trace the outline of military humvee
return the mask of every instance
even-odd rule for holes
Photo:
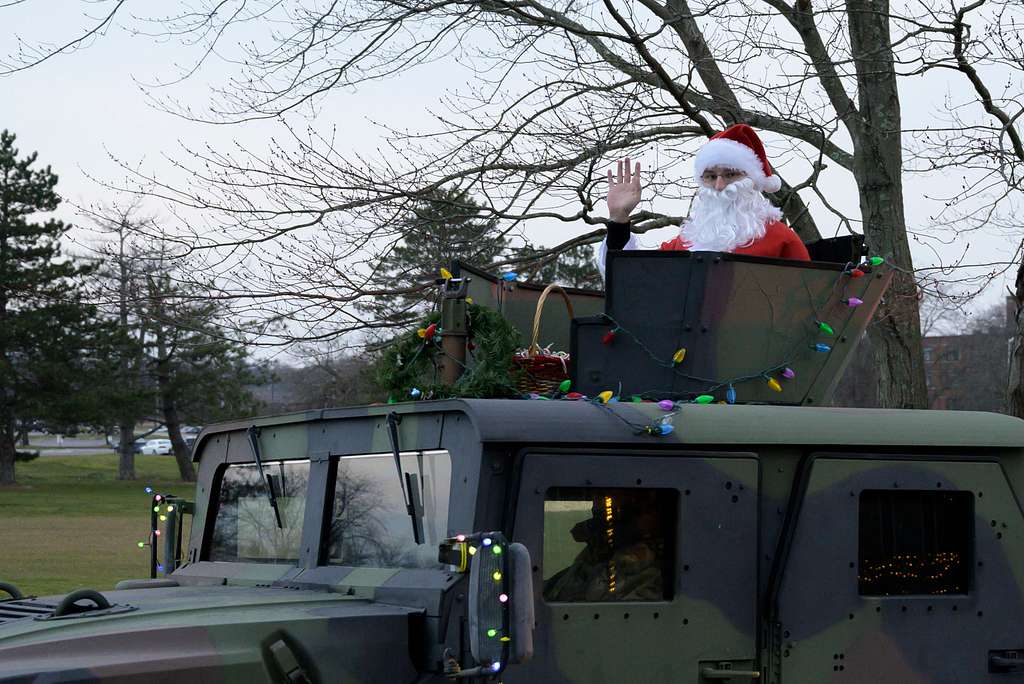
[[[1024,681],[1024,516],[1024,421],[1000,415],[962,412],[849,409],[765,404],[673,403],[673,432],[657,435],[630,426],[660,424],[666,411],[656,403],[458,399],[307,412],[215,426],[203,430],[194,452],[198,474],[190,536],[164,577],[124,582],[116,590],[0,601],[0,682],[434,682],[496,678],[508,682],[1003,682]],[[823,387],[819,374],[795,395],[801,404]]]

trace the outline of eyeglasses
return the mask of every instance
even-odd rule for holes
[[[728,184],[746,177],[748,175],[743,171],[731,169],[716,173],[709,171],[704,172],[701,176],[701,180],[706,183],[712,184],[719,178],[723,178]]]

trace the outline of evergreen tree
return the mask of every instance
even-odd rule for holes
[[[403,238],[383,259],[381,267],[382,280],[388,289],[411,287],[437,278],[441,267],[449,268],[453,261],[459,260],[485,269],[508,248],[507,240],[499,233],[497,219],[483,217],[484,207],[472,199],[465,191],[440,189],[430,196],[416,202],[398,226]],[[400,324],[420,316],[435,291],[428,288],[415,293],[376,298],[363,306],[379,320]]]
[[[84,301],[81,280],[91,269],[63,256],[59,241],[70,227],[58,219],[32,220],[36,214],[55,211],[61,201],[55,190],[58,178],[49,168],[33,168],[38,156],[34,153],[19,160],[13,133],[0,131],[0,484],[14,484],[17,423],[40,419],[51,424],[71,424],[98,413],[96,395],[90,391],[93,383],[106,367],[105,347],[110,341],[107,329],[97,320],[95,309]]]
[[[544,283],[557,283],[565,287],[601,290],[604,286],[602,277],[597,267],[593,245],[582,244],[569,249],[553,257],[541,258],[534,262],[527,262],[519,269],[529,280]],[[544,250],[528,246],[517,251],[517,256],[529,257]]]
[[[208,290],[197,286],[186,286],[173,276],[171,268],[164,260],[155,260],[145,275],[144,309],[139,314],[147,331],[148,374],[154,379],[162,418],[172,443],[181,478],[187,482],[195,479],[189,450],[181,434],[184,423],[204,423],[253,415],[260,406],[249,388],[265,381],[264,375],[249,360],[249,352],[241,333],[233,333],[230,321],[226,320],[222,304],[208,296]]]

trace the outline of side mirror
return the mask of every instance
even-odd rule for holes
[[[185,530],[184,517],[194,513],[194,504],[171,494],[154,493],[151,500],[150,524],[151,528],[148,542],[139,542],[140,548],[150,545],[150,578],[154,579],[160,574],[166,577],[182,564],[183,539]],[[162,563],[160,550],[162,546]]]
[[[500,531],[453,537],[441,544],[439,558],[443,562],[454,566],[461,572],[470,572],[468,611],[471,654],[478,666],[452,674],[457,677],[499,674],[511,663],[527,662],[532,656],[534,616],[532,570],[529,552],[524,545],[517,543],[509,544]]]

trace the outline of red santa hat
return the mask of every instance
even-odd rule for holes
[[[694,177],[699,186],[703,174],[708,168],[719,166],[743,171],[754,181],[755,187],[764,192],[777,192],[781,187],[781,180],[771,169],[763,145],[754,129],[745,124],[736,124],[712,136],[696,155],[694,161]]]

